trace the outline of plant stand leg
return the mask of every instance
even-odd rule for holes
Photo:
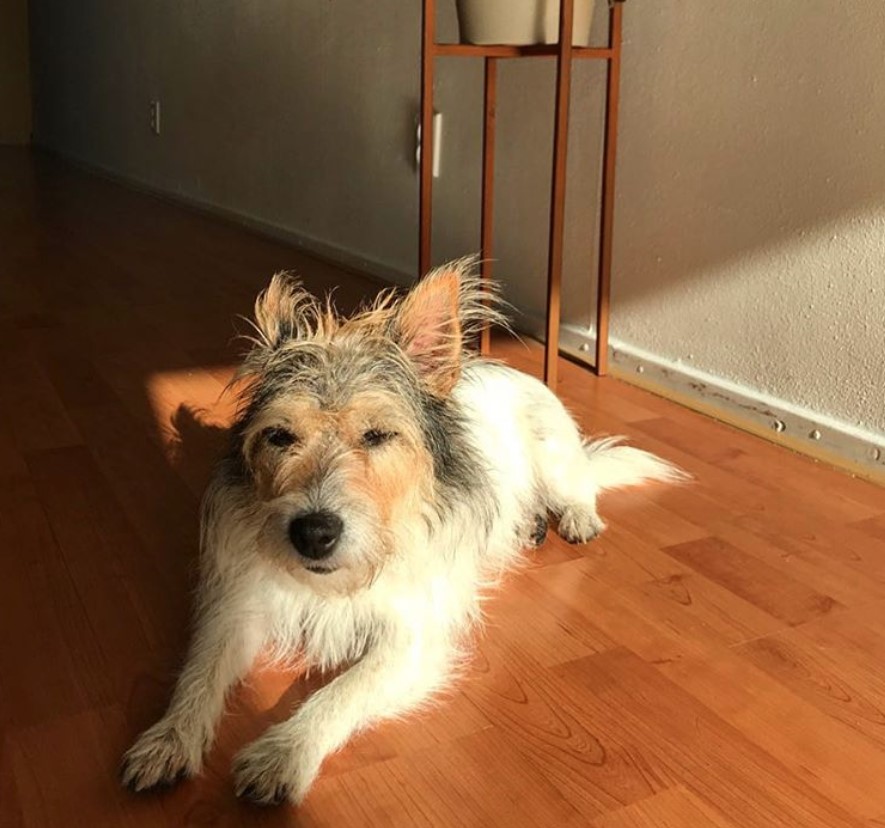
[[[433,136],[433,109],[435,22],[436,13],[435,0],[423,0],[421,72],[421,150],[419,168],[420,185],[419,200],[419,248],[418,277],[422,277],[429,271],[431,259],[432,208]]]
[[[481,221],[481,261],[480,272],[485,288],[492,277],[493,263],[491,258],[492,253],[494,189],[495,136],[496,120],[497,69],[498,58],[485,58],[483,143],[482,194]],[[486,324],[480,335],[480,353],[487,356],[490,352],[491,338],[491,327]]]
[[[598,376],[605,376],[608,370],[608,352],[613,225],[615,182],[622,27],[622,3],[616,1],[611,5],[610,18],[609,45],[612,55],[607,67],[606,108],[601,204],[600,251],[597,287],[596,337],[595,372]]]
[[[563,252],[567,141],[569,116],[574,0],[562,0],[561,7],[557,61],[556,98],[549,241],[544,382],[555,391],[557,381]]]

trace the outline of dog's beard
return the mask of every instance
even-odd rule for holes
[[[371,585],[395,550],[396,545],[391,532],[385,528],[378,516],[371,513],[366,507],[339,509],[338,513],[346,515],[344,531],[333,553],[327,559],[313,561],[298,554],[289,536],[289,523],[298,510],[291,501],[284,500],[265,507],[263,521],[257,537],[260,552],[287,575],[319,594],[350,594]]]

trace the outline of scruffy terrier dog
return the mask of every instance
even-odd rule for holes
[[[259,803],[300,802],[317,776],[324,758],[369,724],[410,711],[447,685],[464,656],[465,634],[479,621],[482,592],[519,561],[521,549],[543,538],[548,511],[558,517],[559,535],[574,543],[589,541],[605,527],[595,508],[598,491],[654,480],[678,480],[679,470],[650,454],[609,439],[586,443],[559,400],[537,380],[468,352],[479,326],[500,319],[465,261],[433,271],[401,300],[386,292],[370,308],[346,320],[328,304],[320,305],[287,276],[277,274],[255,305],[257,336],[241,370],[246,386],[229,453],[219,467],[203,503],[201,575],[194,639],[167,713],[124,755],[122,782],[138,792],[196,774],[212,742],[227,690],[247,672],[260,650],[271,646],[280,657],[297,656],[317,669],[346,668],[281,724],[276,724],[235,758],[233,772],[237,794]]]

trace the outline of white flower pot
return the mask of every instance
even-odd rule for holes
[[[552,44],[558,42],[560,0],[456,0],[461,42],[488,45],[515,45]],[[574,0],[573,46],[589,46],[594,0]]]

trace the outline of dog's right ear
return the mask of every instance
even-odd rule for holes
[[[290,274],[282,272],[274,275],[268,287],[257,296],[254,311],[254,325],[260,336],[259,344],[270,350],[276,350],[290,340],[304,338],[310,333],[309,317],[308,311],[313,305],[312,297],[302,288],[300,282]]]
[[[276,353],[288,343],[297,340],[307,339],[315,334],[320,315],[314,298],[303,289],[299,281],[290,274],[283,272],[274,275],[268,287],[258,295],[255,303],[253,320],[248,320],[252,327],[252,335],[245,337],[253,344],[238,373],[240,377],[261,373]]]

